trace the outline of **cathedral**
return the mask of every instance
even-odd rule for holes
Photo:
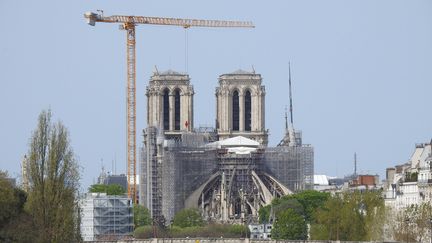
[[[293,129],[292,118],[290,125],[286,120],[286,131],[277,147],[268,147],[268,131],[265,127],[265,88],[260,74],[239,70],[219,76],[215,94],[216,107],[215,127],[194,127],[194,118],[193,101],[194,91],[189,75],[169,70],[160,74],[157,70],[152,76],[146,89],[147,103],[147,127],[143,130],[144,144],[140,154],[140,167],[139,202],[149,209],[154,220],[159,223],[168,225],[178,211],[184,208],[197,208],[206,220],[224,223],[253,223],[258,221],[258,211],[260,207],[267,205],[275,198],[313,187],[313,146],[302,143],[301,132]]]

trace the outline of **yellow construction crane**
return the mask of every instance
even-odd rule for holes
[[[103,11],[97,10],[101,13],[86,12],[84,15],[89,25],[94,26],[96,22],[113,23],[120,23],[120,27],[122,30],[126,30],[127,40],[126,48],[127,52],[127,109],[127,163],[128,195],[136,204],[136,119],[136,60],[135,56],[136,54],[135,47],[136,43],[135,36],[135,26],[139,24],[166,25],[180,26],[184,28],[195,27],[231,27],[254,28],[253,22],[239,21],[202,20],[194,19],[186,19],[172,18],[156,17],[134,16],[125,16],[119,15],[107,16],[103,16]]]

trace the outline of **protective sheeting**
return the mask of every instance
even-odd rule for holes
[[[224,140],[218,141],[208,144],[208,147],[224,148],[229,147],[251,147],[256,148],[260,145],[259,142],[253,140],[242,136],[235,136],[237,137],[229,138]]]
[[[234,147],[232,148],[228,148],[228,153],[243,154],[248,154],[252,152],[256,151],[256,148],[244,147]]]
[[[314,185],[329,185],[329,183],[328,179],[326,175],[314,175]]]

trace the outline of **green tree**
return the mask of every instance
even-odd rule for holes
[[[299,193],[293,194],[292,197],[296,199],[303,207],[304,214],[306,222],[309,223],[313,221],[314,219],[314,214],[316,210],[324,205],[324,204],[328,199],[330,195],[329,193],[314,191],[316,190],[306,190]]]
[[[197,209],[187,208],[188,209],[183,209],[178,212],[174,217],[173,222],[173,226],[177,226],[183,228],[185,227],[202,226],[204,225],[204,222],[198,210]]]
[[[150,211],[145,207],[141,205],[137,204],[135,204],[134,207],[134,222],[135,228],[142,226],[151,225],[152,223],[152,217],[151,219]]]
[[[24,205],[27,196],[25,192],[18,188],[13,186],[11,182],[6,178],[8,177],[6,172],[0,171],[0,242],[32,242],[32,240],[35,236],[33,229],[32,219],[24,210]]]
[[[321,207],[326,202],[330,195],[329,193],[320,192],[312,190],[308,190],[290,195],[285,196],[281,198],[275,198],[270,205],[265,206],[260,208],[259,213],[259,219],[261,223],[268,222],[271,215],[270,214],[271,209],[273,209],[273,212],[277,218],[278,212],[282,211],[288,208],[292,208],[305,217],[306,222],[309,223],[313,221],[314,214],[317,209]]]
[[[335,240],[341,238],[339,237],[341,230],[341,210],[343,206],[343,200],[338,194],[329,198],[325,203],[322,208],[318,209],[315,215],[315,223],[311,225],[311,238],[314,240]]]
[[[42,111],[39,117],[37,127],[31,137],[29,150],[30,184],[28,199],[26,203],[26,207],[33,219],[36,231],[38,236],[35,240],[37,242],[65,242],[80,241],[79,222],[77,195],[79,187],[79,168],[70,144],[68,132],[66,128],[61,122],[51,123],[51,111]]]
[[[383,197],[382,196],[381,191],[367,191],[362,194],[362,206],[361,210],[362,210],[364,216],[365,230],[366,231],[365,240],[372,241],[380,241],[384,240],[384,226],[386,223],[386,209]]]
[[[272,233],[272,238],[277,239],[302,240],[307,239],[307,227],[306,222],[303,216],[290,207],[278,214],[276,221],[273,226]]]
[[[16,194],[16,190],[14,188],[12,184],[9,180],[7,180],[8,177],[7,172],[1,171],[0,172],[0,225],[4,225],[8,222],[19,213],[20,205],[19,199]]]
[[[384,234],[383,229],[385,213],[384,201],[379,191],[354,191],[337,194],[330,197],[323,206],[319,208],[313,216],[315,218],[311,226],[311,238],[315,240],[326,240],[371,241],[382,240]]]
[[[89,187],[89,192],[96,193],[107,193],[107,195],[122,195],[126,193],[125,189],[120,185],[118,184],[108,184],[110,185],[102,184],[94,184]]]

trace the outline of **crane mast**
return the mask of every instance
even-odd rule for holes
[[[127,189],[128,197],[132,199],[135,204],[137,199],[136,190],[136,51],[135,26],[139,24],[165,25],[180,26],[184,28],[195,27],[228,27],[251,28],[255,27],[252,22],[246,21],[231,21],[209,20],[170,18],[156,17],[134,16],[125,16],[121,15],[105,16],[91,12],[86,12],[84,15],[89,25],[95,26],[96,22],[113,23],[121,23],[120,28],[126,31],[127,39],[126,45],[127,65],[127,87],[126,92],[127,126],[127,173],[128,187]]]
[[[127,163],[128,185],[128,196],[133,198],[133,202],[136,203],[136,64],[135,31],[135,25],[132,23],[125,23],[123,26],[126,31],[127,39],[127,88],[126,92],[127,102],[127,157],[128,165]]]

